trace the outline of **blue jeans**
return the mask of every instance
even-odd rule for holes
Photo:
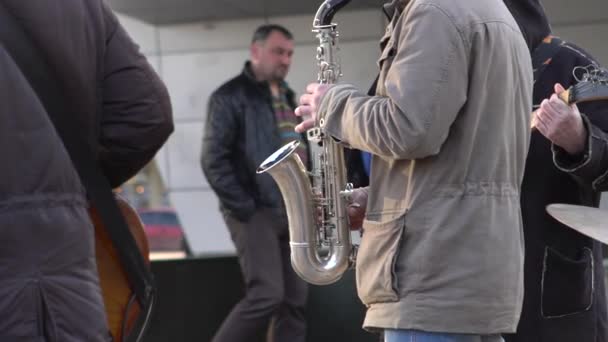
[[[385,342],[505,342],[500,335],[475,335],[461,334],[439,333],[434,333],[411,330],[394,330],[386,329],[384,332],[384,336]]]

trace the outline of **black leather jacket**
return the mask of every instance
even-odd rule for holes
[[[285,217],[282,196],[274,180],[267,174],[257,175],[256,171],[259,165],[269,156],[282,146],[272,102],[271,92],[267,82],[258,82],[251,71],[250,63],[247,62],[241,74],[230,80],[218,88],[210,97],[202,146],[201,165],[208,182],[219,198],[222,212],[243,221],[247,221],[253,214],[257,208],[276,208],[279,215]],[[295,109],[294,92],[288,88],[288,101],[291,107]],[[303,136],[302,141],[306,141]]]

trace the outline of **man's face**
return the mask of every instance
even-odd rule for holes
[[[256,67],[258,74],[257,76],[269,81],[279,81],[285,79],[289,70],[291,64],[294,47],[294,42],[286,37],[281,33],[277,31],[271,32],[266,41],[262,41],[253,43],[251,49],[251,53],[252,61]]]

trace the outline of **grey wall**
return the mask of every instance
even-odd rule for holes
[[[601,62],[608,63],[608,47],[606,43],[606,34],[608,34],[608,1],[602,0],[578,0],[574,1],[566,0],[546,0],[541,2],[543,3],[550,17],[554,32],[564,38],[572,41],[580,45],[588,50],[596,56]]]

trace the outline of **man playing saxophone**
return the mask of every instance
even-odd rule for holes
[[[359,297],[368,307],[364,328],[384,331],[386,341],[442,341],[446,342],[503,341],[499,334],[515,331],[522,306],[523,290],[523,244],[519,196],[528,144],[532,85],[530,52],[516,23],[501,0],[474,1],[432,0],[394,0],[383,7],[390,21],[380,43],[379,76],[375,96],[369,96],[347,84],[310,84],[295,113],[308,118],[295,129],[299,132],[321,125],[324,132],[344,144],[373,154],[369,189],[356,189],[353,199],[361,207],[353,212],[365,213],[363,236],[357,257],[357,285]],[[362,217],[350,217],[353,223]]]

